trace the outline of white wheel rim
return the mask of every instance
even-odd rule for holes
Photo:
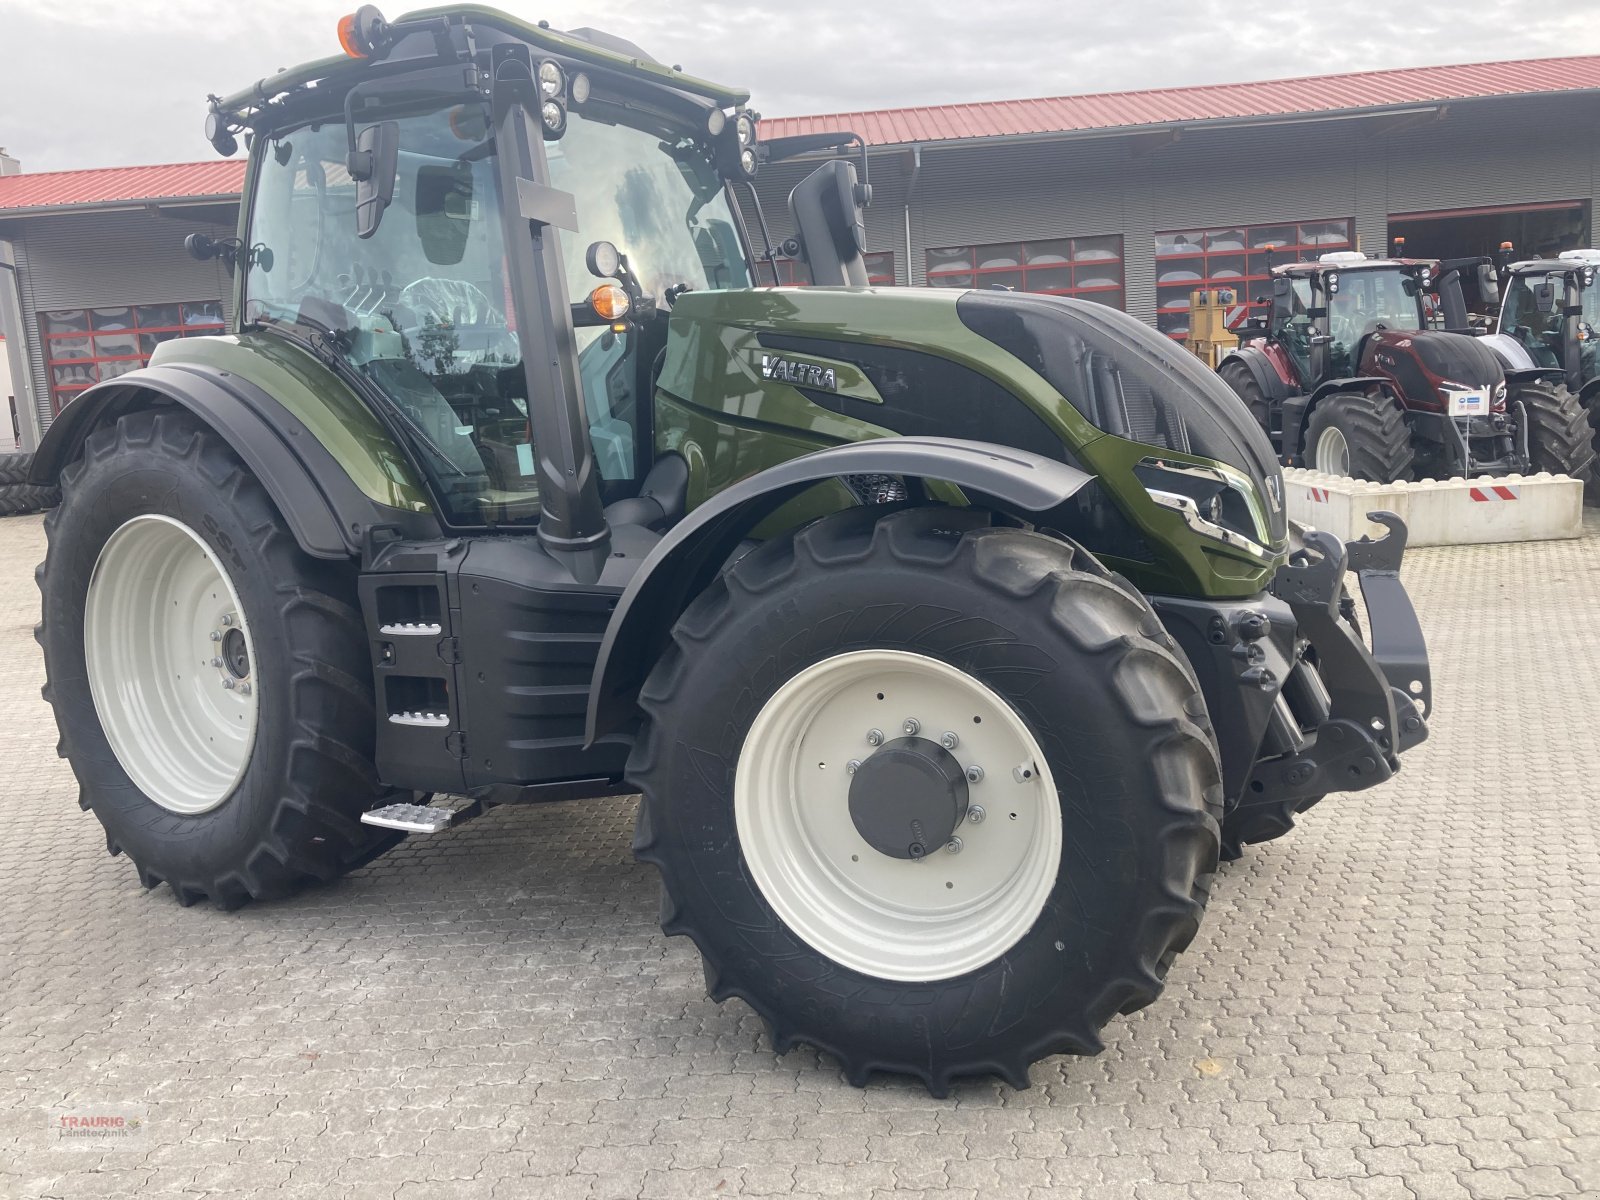
[[[85,661],[93,702],[113,754],[139,790],[161,807],[185,815],[204,813],[220,805],[231,794],[249,763],[258,721],[259,682],[253,675],[255,652],[243,610],[230,579],[207,544],[190,527],[169,517],[149,513],[129,520],[112,534],[99,554],[88,589],[84,622]]]
[[[1059,799],[1044,755],[1024,722],[999,695],[974,678],[943,662],[903,651],[869,650],[841,654],[812,665],[788,680],[763,706],[746,737],[736,770],[734,808],[741,851],[760,892],[788,927],[811,947],[847,968],[878,978],[905,981],[938,981],[974,970],[1006,953],[1036,923],[1056,882],[1062,845]],[[850,760],[866,760],[873,752],[868,731],[881,730],[886,740],[900,738],[907,718],[920,722],[920,736],[937,743],[947,731],[958,735],[953,754],[964,769],[979,765],[983,779],[969,785],[969,804],[984,809],[981,824],[969,819],[957,828],[961,851],[934,848],[920,862],[879,853],[858,831],[849,811]]]
[[[1329,474],[1350,475],[1348,444],[1342,432],[1333,426],[1323,430],[1318,439],[1316,450],[1316,469]]]

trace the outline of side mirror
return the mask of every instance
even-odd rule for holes
[[[1554,312],[1558,308],[1555,285],[1548,279],[1536,285],[1533,289],[1536,308],[1542,312]]]
[[[1331,344],[1334,340],[1332,336],[1328,334],[1315,334],[1310,337],[1309,342],[1311,346],[1323,346]]]
[[[864,259],[866,241],[864,207],[870,203],[870,189],[858,183],[853,165],[840,159],[822,165],[793,189],[789,201],[793,221],[812,283],[819,286],[865,286],[868,282]]]
[[[393,199],[398,167],[399,127],[395,120],[364,127],[356,137],[356,149],[349,155],[348,172],[357,183],[356,224],[358,238],[365,239],[371,238],[379,226],[384,212]]]
[[[1498,274],[1492,265],[1488,263],[1481,263],[1477,269],[1477,280],[1479,293],[1484,303],[1490,306],[1499,306],[1500,296]]]

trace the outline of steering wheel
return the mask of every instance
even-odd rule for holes
[[[423,277],[407,285],[399,293],[397,307],[410,313],[414,319],[400,330],[413,339],[427,330],[447,324],[498,330],[497,346],[488,348],[512,361],[521,360],[520,345],[508,327],[506,317],[480,288],[465,280],[436,277]]]
[[[468,281],[438,277],[423,277],[407,285],[400,291],[399,304],[418,316],[417,329],[423,324],[422,318],[432,316],[436,322],[477,326],[495,324],[504,326],[506,320],[482,290]]]

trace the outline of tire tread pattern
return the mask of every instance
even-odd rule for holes
[[[1196,934],[1218,858],[1222,792],[1215,740],[1194,673],[1141,594],[1072,544],[1018,529],[982,527],[955,538],[927,536],[926,509],[912,508],[877,519],[865,508],[820,520],[741,559],[692,602],[675,626],[670,644],[641,691],[642,722],[626,775],[641,797],[634,847],[636,857],[659,868],[662,885],[661,925],[667,936],[689,936],[701,952],[709,995],[716,1003],[740,997],[763,1018],[778,1053],[805,1042],[836,1057],[850,1083],[862,1087],[874,1070],[915,1076],[937,1097],[946,1095],[955,1077],[995,1073],[1016,1088],[1028,1087],[1028,1064],[1057,1052],[1092,1056],[1103,1048],[1098,1031],[1113,1015],[1135,1011],[1156,1000],[1172,962]],[[683,694],[686,670],[741,598],[767,595],[798,575],[844,569],[875,555],[926,568],[960,570],[1019,604],[1038,604],[1059,633],[1100,659],[1108,696],[1127,722],[1147,730],[1151,756],[1163,763],[1158,830],[1166,872],[1117,968],[1073,1011],[1059,1011],[1050,1034],[998,1057],[939,1063],[883,1058],[879,1046],[846,1043],[836,1032],[797,1013],[779,1012],[750,979],[760,969],[747,953],[729,953],[708,930],[720,919],[712,911],[702,915],[671,840],[668,715],[677,704],[693,703]],[[1154,717],[1152,695],[1184,717]]]

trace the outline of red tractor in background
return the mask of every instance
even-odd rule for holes
[[[1493,351],[1465,330],[1468,323],[1458,278],[1466,263],[1403,258],[1371,259],[1359,252],[1340,252],[1274,268],[1269,315],[1248,321],[1241,344],[1222,358],[1216,369],[1269,433],[1284,463],[1378,482],[1547,471],[1587,480],[1595,455],[1584,410],[1575,397],[1541,371],[1507,371]]]

